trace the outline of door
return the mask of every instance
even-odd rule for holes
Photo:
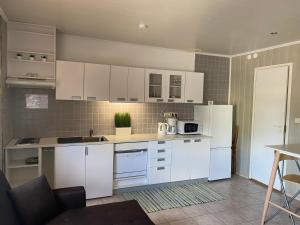
[[[109,100],[109,88],[110,70],[110,66],[108,65],[94,64],[87,63],[83,65],[85,70],[84,73],[84,99],[86,100],[107,101]]]
[[[83,63],[75,62],[61,61],[57,61],[56,64],[56,99],[61,100],[82,100],[83,98],[83,89],[84,69],[84,65]]]
[[[274,152],[264,146],[269,145],[279,145],[284,144],[287,103],[288,83],[288,66],[279,66],[275,67],[257,69],[255,76],[254,87],[253,107],[252,124],[252,132],[251,151],[252,155],[251,162],[251,178],[263,183],[268,184],[274,158]],[[280,188],[278,178],[275,183],[275,188]]]
[[[189,139],[185,139],[187,140],[174,140],[173,143],[172,153],[171,174],[171,182],[177,181],[186,180],[190,179],[190,158],[187,153],[192,146],[191,144],[191,140]]]
[[[185,102],[188,103],[203,103],[203,92],[204,78],[204,74],[202,73],[190,72],[186,72],[185,79]]]
[[[86,173],[85,171],[86,177],[86,191],[87,199],[103,197],[108,196],[112,196],[113,184],[113,144],[104,144],[102,145],[88,145],[86,148]]]
[[[190,175],[190,179],[194,179],[207,178],[209,177],[210,154],[210,147],[209,140],[207,139],[193,139],[195,140],[191,140],[191,148],[187,149],[189,158]]]
[[[210,150],[210,163],[209,180],[216,180],[230,178],[231,176],[231,149],[230,147],[228,148],[215,148]]]
[[[162,102],[166,101],[166,71],[162,70],[145,69],[145,101],[148,102]]]
[[[145,101],[144,97],[145,91],[145,84],[144,86],[145,78],[145,70],[142,68],[136,68],[130,67],[128,76],[127,85],[128,85],[127,92],[128,93],[127,98],[129,102],[143,102]]]
[[[167,95],[167,102],[171,103],[175,102],[174,103],[184,102],[184,98],[185,80],[185,72],[179,71],[166,71],[167,73],[167,85],[166,89]]]
[[[110,101],[115,102],[126,102],[127,100],[127,82],[129,70],[128,67],[118,66],[111,66],[110,83]]]
[[[85,146],[69,146],[67,147],[56,147],[55,150],[54,172],[55,182],[55,188],[60,188],[78,186],[85,186]]]

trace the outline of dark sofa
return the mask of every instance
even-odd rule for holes
[[[149,218],[136,201],[127,201],[87,207],[86,208],[85,191],[83,187],[71,187],[73,188],[68,188],[53,190],[55,197],[58,214],[53,218],[52,218],[45,224],[50,225],[155,225]],[[0,211],[1,225],[22,225],[19,218],[14,205],[8,193],[11,188],[2,171],[0,169]]]

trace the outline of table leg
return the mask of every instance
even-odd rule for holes
[[[267,213],[269,205],[269,201],[270,201],[273,189],[273,186],[275,181],[277,169],[279,162],[280,157],[280,153],[279,151],[275,151],[275,157],[274,161],[270,178],[268,187],[264,204],[262,217],[261,224],[262,225],[266,224],[265,223],[265,220]]]

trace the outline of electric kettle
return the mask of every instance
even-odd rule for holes
[[[166,123],[160,123],[162,122],[158,123],[158,135],[166,135],[167,132],[169,128],[169,125]]]

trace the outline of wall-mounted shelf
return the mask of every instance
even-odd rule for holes
[[[7,168],[12,169],[23,168],[34,167],[38,167],[38,164],[26,164],[25,160],[15,160],[8,162]]]

